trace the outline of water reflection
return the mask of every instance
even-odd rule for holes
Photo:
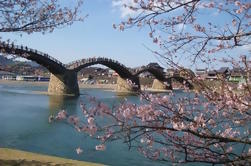
[[[78,97],[67,96],[59,95],[49,95],[49,109],[51,113],[58,112],[56,111],[63,110],[67,110],[72,112],[76,112],[79,106],[78,103],[78,99],[79,101]]]

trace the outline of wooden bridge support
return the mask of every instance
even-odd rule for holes
[[[69,70],[62,74],[56,74],[58,75],[51,74],[50,76],[50,80],[48,89],[48,93],[54,95],[64,95],[79,96],[79,89],[77,77],[77,72],[71,71]]]
[[[139,90],[140,90],[139,78],[137,77],[128,79],[130,80],[135,84],[131,85],[127,82],[129,81],[125,79],[118,76],[117,81],[117,85],[115,90],[118,92],[135,92]]]

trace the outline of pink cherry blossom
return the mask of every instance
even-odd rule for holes
[[[235,5],[238,6],[242,5],[241,4],[240,1],[235,1]]]
[[[93,97],[88,104],[92,106],[80,105],[85,118],[74,127],[79,131],[84,132],[102,142],[94,148],[98,150],[105,150],[105,144],[119,139],[126,143],[130,148],[135,148],[144,156],[157,162],[164,161],[183,164],[188,163],[204,163],[228,165],[234,164],[243,166],[250,155],[251,138],[250,133],[250,80],[249,76],[250,64],[248,56],[239,57],[241,47],[250,46],[250,27],[249,2],[224,0],[220,2],[214,0],[207,2],[195,1],[161,0],[157,1],[147,0],[135,0],[128,4],[126,0],[123,7],[135,13],[127,17],[117,27],[123,32],[131,27],[140,28],[146,27],[150,29],[146,34],[152,42],[158,44],[159,49],[150,49],[153,54],[166,66],[178,72],[174,74],[187,78],[180,83],[164,81],[164,85],[182,87],[182,92],[172,91],[165,94],[152,94],[140,92],[140,103],[132,103],[126,99],[114,106],[105,105]],[[239,73],[244,79],[243,83],[236,84],[228,80],[229,75],[217,73],[213,81],[208,80],[202,76],[197,77],[194,73],[187,70],[183,63],[189,63],[191,68],[203,65],[213,70],[221,65],[239,69],[243,71]],[[190,90],[186,85],[187,81],[192,83],[196,88]],[[132,80],[128,78],[127,82],[131,87],[136,86]],[[177,30],[179,24],[185,26],[181,30]],[[242,51],[246,53],[244,48]]]
[[[58,113],[56,117],[56,119],[60,120],[68,118],[67,117],[67,112],[63,110],[59,112]]]
[[[83,153],[83,151],[79,146],[76,150],[76,152],[78,155],[82,153]]]
[[[101,145],[98,145],[94,148],[98,151],[104,151],[106,147],[105,146],[104,144],[99,144]]]
[[[55,28],[63,27],[71,24],[76,21],[82,21],[87,16],[78,16],[81,7],[84,1],[80,0],[75,1],[70,5],[64,5],[56,0],[51,1],[51,0],[42,1],[32,0],[27,1],[23,0],[14,1],[10,0],[5,2],[1,4],[1,8],[5,10],[1,13],[0,28],[0,32],[20,32],[29,34],[35,32],[42,32],[43,34],[46,32],[53,32]],[[7,10],[9,12],[3,12]]]

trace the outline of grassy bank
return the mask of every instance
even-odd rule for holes
[[[101,164],[92,163],[88,162],[79,161],[75,160],[65,159],[63,158],[50,156],[44,155],[28,152],[23,151],[19,150],[15,150],[6,148],[0,148],[0,166],[36,166],[40,165],[47,166],[93,166],[101,166]]]

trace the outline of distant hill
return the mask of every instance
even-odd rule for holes
[[[0,65],[11,65],[16,63],[12,60],[5,57],[1,55],[0,56]]]
[[[33,67],[39,67],[39,64],[35,63],[37,62],[27,61],[18,61],[17,59],[17,61],[9,59],[1,55],[0,56],[0,65],[5,66],[6,65],[21,64],[19,63],[24,64],[25,64],[29,65]]]
[[[25,62],[25,63],[33,67],[39,67],[40,65],[35,62],[31,61],[29,61]]]

